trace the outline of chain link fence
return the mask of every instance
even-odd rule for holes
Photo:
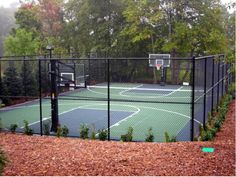
[[[102,130],[106,132],[108,140],[119,140],[127,134],[128,129],[132,128],[132,141],[145,141],[149,133],[154,135],[154,141],[159,142],[165,141],[166,136],[172,137],[179,141],[188,141],[199,135],[200,126],[205,127],[210,112],[214,111],[222,97],[227,91],[228,85],[232,82],[233,78],[230,71],[230,63],[226,62],[224,55],[218,55],[202,57],[180,58],[164,58],[161,67],[155,65],[156,58],[89,58],[61,57],[49,55],[43,56],[3,57],[0,60],[0,97],[1,101],[0,116],[2,124],[4,129],[10,129],[14,124],[18,125],[16,131],[24,133],[26,124],[37,134],[47,134],[55,135],[58,126],[62,127],[66,126],[69,130],[69,136],[81,137],[81,126],[89,128],[88,137],[94,135],[98,138],[99,134]]]

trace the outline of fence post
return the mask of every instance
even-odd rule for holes
[[[192,59],[192,98],[191,102],[192,106],[190,107],[192,107],[192,111],[191,116],[192,117],[191,122],[191,141],[195,140],[194,139],[194,107],[195,91],[195,56],[193,56]]]
[[[2,85],[3,87],[2,82],[2,74],[1,67],[2,69],[1,64],[2,64],[1,57],[0,58],[0,96],[2,93]]]
[[[223,97],[224,93],[224,85],[225,77],[224,73],[225,63],[225,59],[223,54],[223,59],[222,72],[222,79],[221,77],[222,81],[222,91],[221,89],[222,92],[221,97]]]
[[[214,64],[215,66],[214,61],[214,56],[212,59],[212,66],[213,64],[212,69],[212,83],[211,87],[212,91],[212,97],[211,110],[212,108],[211,112],[213,113],[214,105],[214,73],[215,75],[214,71],[215,73],[214,69],[215,71]]]
[[[107,105],[108,103],[107,107],[108,105],[107,109],[108,107],[108,123],[107,121],[108,125],[108,141],[110,141],[110,60],[111,59],[107,58],[107,90],[108,88],[107,93],[108,100]]]
[[[23,75],[23,83],[24,91],[23,89],[24,93],[24,96],[26,96],[26,76],[25,69],[26,71],[25,61],[26,57],[24,55],[23,57],[23,70],[24,68]],[[26,99],[26,98],[25,97],[25,99]]]
[[[218,79],[217,84],[217,109],[218,111],[219,97],[219,93],[220,81],[219,83],[220,79],[220,57],[219,55],[218,66],[218,77],[217,81]]]
[[[207,95],[206,90],[206,85],[207,77],[206,79],[207,75],[206,73],[207,67],[207,58],[208,60],[207,56],[204,61],[204,106],[203,115],[204,113],[203,118],[203,127],[205,131],[206,129],[206,96],[207,98],[206,93]]]
[[[39,84],[38,82],[39,86],[39,99],[40,113],[40,135],[42,136],[43,135],[42,124],[42,84],[41,69],[41,59],[39,59],[38,66],[39,67],[38,70],[39,74],[38,72],[39,76]]]

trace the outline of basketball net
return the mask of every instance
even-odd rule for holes
[[[160,70],[161,66],[161,64],[156,64],[156,67],[157,71]]]

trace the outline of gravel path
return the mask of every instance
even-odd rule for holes
[[[46,175],[48,176],[55,175],[59,176],[64,175],[83,176],[88,175],[92,176],[99,175],[120,175],[124,176],[131,175],[140,175],[144,176],[159,175],[163,176],[166,175],[170,176],[175,175],[197,175],[226,176],[235,175],[235,100],[230,105],[230,107],[225,122],[221,130],[217,135],[214,141],[210,142],[188,142],[166,143],[141,143],[105,142],[90,140],[83,140],[75,138],[61,138],[51,137],[27,136],[18,134],[4,133],[0,133],[0,142],[10,161],[6,167],[3,175],[25,175],[23,176]],[[215,153],[203,153],[200,147],[215,147]]]

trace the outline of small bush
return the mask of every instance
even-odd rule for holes
[[[164,133],[165,137],[165,141],[168,142],[176,142],[177,141],[175,136],[170,137],[168,133],[169,132],[166,132]]]
[[[129,127],[127,133],[128,134],[121,135],[121,140],[124,142],[131,142],[133,138],[133,128],[131,127]]]
[[[148,133],[147,133],[145,141],[148,142],[153,142],[154,140],[154,136],[152,130],[152,128],[149,128],[148,131]]]
[[[3,129],[2,119],[0,117],[0,133]]]
[[[45,123],[43,125],[43,129],[44,135],[50,135],[50,122]]]
[[[89,137],[93,140],[97,139],[96,138],[96,131],[95,126],[96,125],[92,124],[91,129],[92,133],[91,131],[91,137]]]
[[[212,140],[214,136],[213,137],[212,131],[208,130],[203,132],[202,133],[201,140],[204,141],[211,141]]]
[[[5,164],[6,166],[7,160],[7,158],[5,154],[1,148],[0,149],[0,175],[1,177]]]
[[[68,127],[64,125],[62,128],[62,135],[63,137],[67,137],[69,133],[69,131]]]
[[[104,129],[100,130],[99,129],[98,134],[99,140],[105,141],[107,139],[107,135],[108,131]]]
[[[80,126],[80,138],[85,139],[89,137],[88,135],[89,133],[89,127],[87,125],[83,124]]]
[[[29,127],[29,125],[28,121],[24,120],[24,134],[28,135],[32,135],[33,134],[33,130]]]
[[[170,137],[168,133],[169,132],[165,132],[164,134],[165,136],[165,140],[166,142],[170,142]]]
[[[91,135],[91,139],[94,140],[96,139],[96,132],[94,131],[92,131]]]
[[[62,136],[62,129],[60,125],[58,125],[57,128],[56,135],[58,138]]]
[[[232,83],[229,87],[228,92],[234,99],[235,97],[235,83]]]
[[[17,124],[11,124],[10,127],[10,131],[13,133],[15,133],[16,129],[18,126]]]
[[[218,129],[218,131],[221,127],[222,123],[218,118],[214,123],[214,127]]]
[[[209,129],[209,130],[211,133],[213,137],[212,140],[214,138],[217,132],[217,129],[213,127],[214,128]]]

